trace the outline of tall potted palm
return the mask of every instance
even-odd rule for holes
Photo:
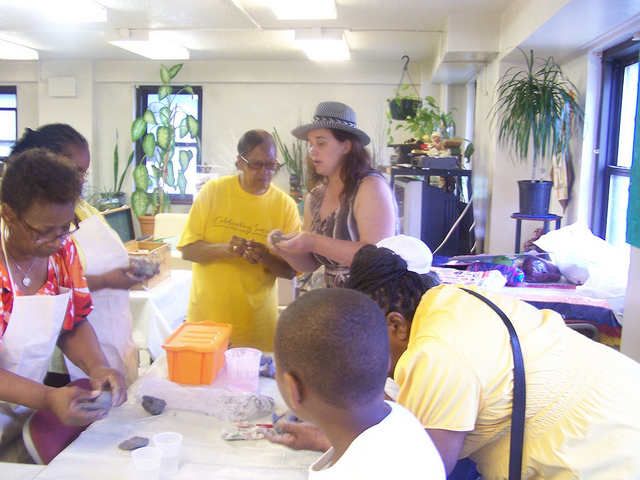
[[[492,109],[492,122],[497,130],[498,143],[511,149],[519,160],[526,163],[531,157],[533,169],[531,179],[518,181],[520,193],[520,213],[527,215],[547,215],[548,211],[552,182],[541,178],[541,163],[555,154],[566,150],[570,136],[580,125],[584,118],[584,113],[576,88],[552,57],[545,58],[535,57],[532,49],[528,55],[522,51],[526,61],[525,67],[510,67],[500,79],[497,89],[497,100]]]

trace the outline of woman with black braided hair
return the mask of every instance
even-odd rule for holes
[[[415,413],[430,434],[450,473],[458,458],[471,457],[485,480],[507,478],[513,387],[513,362],[507,328],[493,310],[470,294],[453,285],[436,286],[432,279],[408,270],[406,261],[388,249],[365,246],[355,256],[347,286],[367,294],[378,304],[387,318],[391,351],[391,373],[400,388],[396,401]],[[558,313],[548,310],[539,310],[528,304],[503,295],[481,292],[508,315],[517,332],[524,358],[527,397],[522,478],[640,478],[640,460],[636,454],[640,439],[640,414],[636,406],[640,388],[640,364],[606,346],[597,343],[568,328]]]
[[[436,285],[433,279],[410,271],[402,257],[389,249],[366,245],[356,253],[346,287],[365,293],[378,304],[386,317],[390,344],[390,374],[400,386],[396,401],[414,413],[426,428],[439,451],[449,474],[460,457],[475,461],[483,479],[508,479],[511,416],[513,401],[513,360],[507,328],[492,309],[474,296],[453,285]],[[522,479],[585,479],[640,478],[640,457],[636,454],[640,441],[640,410],[636,406],[640,393],[640,365],[629,358],[570,329],[556,312],[538,309],[526,303],[507,296],[482,291],[484,295],[505,313],[515,328],[523,354],[526,384],[526,407],[522,469]]]

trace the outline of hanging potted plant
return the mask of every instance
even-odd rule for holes
[[[531,147],[532,171],[531,179],[518,181],[520,196],[520,215],[547,215],[548,211],[552,182],[541,178],[541,164],[559,151],[565,151],[571,133],[577,129],[584,118],[584,112],[575,87],[552,57],[544,58],[535,57],[531,49],[529,56],[524,52],[526,67],[510,67],[500,79],[497,90],[497,101],[492,110],[492,122],[497,129],[498,143],[511,149],[519,160],[526,163],[529,159]]]
[[[405,62],[398,85],[394,90],[394,98],[387,99],[388,105],[387,114],[390,127],[392,120],[405,120],[411,116],[415,116],[418,109],[423,105],[415,86],[409,75],[407,70],[410,59],[406,54],[402,58]],[[404,92],[408,89],[409,84],[402,85],[405,73],[409,78],[410,83],[415,93],[405,94]]]
[[[193,156],[192,151],[187,148],[176,148],[176,138],[183,138],[188,135],[199,143],[199,122],[191,115],[187,114],[175,101],[176,95],[183,93],[193,94],[193,89],[187,84],[175,92],[171,82],[181,69],[183,64],[178,64],[168,68],[162,64],[159,74],[162,83],[158,92],[158,102],[133,121],[131,128],[132,142],[142,139],[143,157],[133,171],[135,189],[131,196],[132,210],[136,216],[143,217],[150,208],[151,216],[170,210],[170,197],[165,187],[178,188],[181,196],[185,194],[187,182],[185,173]]]
[[[389,120],[398,120],[400,121],[405,120],[410,116],[414,116],[422,104],[422,100],[412,93],[406,94],[402,94],[410,85],[404,85],[399,89],[394,89],[395,94],[393,98],[387,99],[388,105],[388,112]]]

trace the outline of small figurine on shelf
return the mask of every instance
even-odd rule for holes
[[[442,151],[446,150],[445,146],[442,139],[442,135],[440,131],[435,131],[431,134],[431,138],[430,149],[434,149],[438,151]]]

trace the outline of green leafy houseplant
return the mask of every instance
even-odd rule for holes
[[[553,57],[543,58],[535,57],[532,49],[528,55],[522,51],[526,61],[525,68],[515,66],[508,69],[500,80],[497,90],[497,101],[492,110],[492,122],[497,127],[498,142],[514,151],[518,159],[526,163],[529,157],[529,149],[532,149],[532,171],[531,182],[540,182],[539,163],[545,159],[560,151],[565,152],[571,133],[584,120],[584,112],[577,94],[578,90],[563,72]]]
[[[119,170],[118,132],[116,129],[116,141],[113,154],[113,188],[105,188],[92,194],[88,199],[98,210],[102,211],[123,206],[125,194],[122,190],[123,183],[129,168],[133,162],[134,154],[132,151],[120,176],[118,176]]]
[[[276,142],[277,147],[281,155],[283,164],[290,174],[290,182],[291,196],[297,201],[302,200],[302,187],[304,184],[304,165],[306,154],[305,142],[297,138],[291,145],[291,148],[283,142],[275,127],[273,131],[273,136]]]
[[[441,130],[443,139],[449,138],[449,132],[455,135],[455,122],[452,116],[452,112],[443,112],[438,106],[434,98],[430,96],[426,96],[412,115],[407,115],[405,121],[396,125],[395,131],[402,129],[411,133],[413,137],[423,140],[426,142],[430,141],[430,136],[434,130]],[[390,113],[388,111],[389,121],[389,126],[387,132],[389,136],[389,143],[393,143],[393,137],[390,135],[392,126]]]
[[[304,179],[304,165],[305,151],[304,142],[297,138],[292,144],[290,148],[282,142],[281,138],[278,133],[276,128],[274,128],[273,135],[278,149],[282,157],[283,164],[290,174],[296,175],[299,181],[302,183]]]
[[[185,193],[187,182],[185,173],[194,154],[188,148],[176,148],[176,137],[183,138],[188,135],[200,143],[198,134],[200,129],[199,122],[191,115],[186,114],[175,101],[176,95],[184,93],[193,94],[193,89],[187,84],[175,92],[171,82],[181,69],[183,64],[178,64],[171,67],[161,66],[159,74],[162,84],[159,88],[156,113],[149,108],[139,117],[134,120],[131,127],[132,142],[142,139],[142,148],[144,155],[139,164],[133,170],[135,189],[131,196],[132,210],[136,216],[143,216],[151,206],[152,215],[170,210],[169,194],[165,191],[165,187],[178,188],[182,197]],[[173,160],[177,151],[178,163],[177,176]],[[148,162],[151,167],[151,175],[148,168]],[[181,115],[182,119],[176,124]]]

